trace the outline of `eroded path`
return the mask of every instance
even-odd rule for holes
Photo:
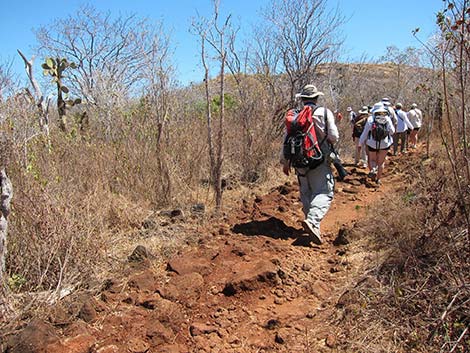
[[[338,234],[347,234],[357,220],[366,214],[366,208],[385,196],[400,175],[396,161],[390,160],[383,186],[377,188],[367,180],[365,170],[347,167],[351,174],[344,183],[337,183],[334,202],[322,225],[325,242],[320,246],[309,244],[300,227],[301,210],[296,183],[287,183],[251,200],[241,200],[239,210],[227,218],[202,229],[197,246],[191,246],[171,259],[162,271],[144,254],[134,256],[121,276],[107,281],[96,295],[85,296],[73,304],[76,316],[63,318],[59,315],[50,319],[52,323],[33,322],[10,340],[8,352],[74,352],[79,353],[152,352],[336,352],[337,332],[326,323],[344,298],[345,288],[360,277],[367,252],[356,249]]]

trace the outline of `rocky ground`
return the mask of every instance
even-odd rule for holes
[[[350,174],[344,182],[337,183],[334,202],[322,225],[324,242],[321,246],[313,245],[305,235],[299,222],[302,217],[296,182],[287,183],[273,189],[267,194],[241,200],[236,212],[218,221],[198,227],[197,244],[189,246],[168,261],[162,270],[142,245],[131,255],[123,273],[106,281],[98,292],[85,294],[69,303],[67,310],[59,310],[47,321],[31,321],[5,337],[1,351],[13,353],[44,352],[104,353],[125,352],[141,353],[148,352],[337,352],[343,339],[333,322],[341,323],[341,316],[354,311],[354,304],[348,289],[370,279],[366,273],[374,255],[358,240],[351,240],[348,235],[359,218],[366,216],[366,209],[385,196],[400,173],[399,162],[391,159],[382,185],[378,188],[367,179],[365,169],[348,166]]]

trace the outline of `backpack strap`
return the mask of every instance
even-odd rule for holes
[[[398,118],[400,118],[401,121],[404,122],[404,119],[402,118],[398,112],[397,110],[396,114]],[[401,109],[400,111],[402,111]]]
[[[326,140],[328,136],[328,126],[327,113],[327,109],[326,107],[322,107],[324,108],[324,113],[323,115],[325,123],[325,129],[324,133],[325,135],[322,140],[319,144],[320,149],[321,147]],[[315,104],[315,109],[313,110],[312,108],[312,124],[313,122],[313,116],[315,111],[319,108],[321,108],[321,106],[316,106]]]

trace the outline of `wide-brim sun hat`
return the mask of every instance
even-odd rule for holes
[[[365,107],[365,110],[364,107],[362,109],[357,112],[361,115],[366,114],[370,113],[369,112],[368,109],[369,108]]]
[[[395,106],[396,108],[400,108],[401,109],[402,108],[402,104],[400,103],[396,103]]]
[[[299,97],[302,98],[314,98],[319,96],[323,96],[324,94],[323,92],[319,91],[318,90],[315,85],[310,84],[308,84],[304,86],[299,94]]]
[[[417,106],[416,102],[415,104],[414,102],[411,106],[412,108],[416,108]]]
[[[345,109],[349,112],[353,110],[352,109],[351,107],[347,107],[347,109]]]
[[[375,103],[372,109],[372,113],[374,114],[379,112],[383,112],[388,113],[388,111],[384,105],[385,104],[379,103]]]

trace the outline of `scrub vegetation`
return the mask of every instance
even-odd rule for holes
[[[467,352],[470,348],[470,148],[468,114],[470,51],[470,4],[466,1],[443,1],[444,10],[436,15],[436,35],[429,40],[420,38],[418,27],[413,33],[423,45],[401,50],[392,45],[380,59],[348,63],[336,62],[343,40],[340,29],[345,20],[339,11],[328,12],[325,0],[275,0],[264,12],[266,19],[250,30],[253,36],[241,44],[236,22],[230,17],[222,18],[216,1],[211,18],[194,17],[190,29],[200,46],[199,56],[205,73],[200,82],[178,85],[172,60],[172,39],[165,32],[163,24],[132,16],[113,17],[89,6],[36,30],[38,57],[29,59],[19,52],[26,66],[25,81],[16,78],[7,62],[0,65],[1,220],[0,227],[0,348],[7,349],[7,340],[34,318],[48,319],[51,309],[67,296],[97,289],[108,277],[122,272],[129,254],[155,222],[171,227],[145,240],[156,272],[182,248],[199,244],[198,228],[225,221],[241,200],[285,183],[278,163],[285,111],[295,104],[295,95],[305,83],[313,83],[326,94],[321,104],[344,113],[347,106],[359,107],[370,105],[386,96],[408,107],[415,102],[425,114],[419,157],[399,159],[401,175],[388,185],[386,199],[365,205],[349,200],[351,212],[359,217],[347,240],[377,256],[363,262],[361,270],[371,281],[356,274],[347,290],[353,294],[348,305],[338,306],[326,324],[336,328],[337,342],[331,345],[339,352]],[[342,137],[337,149],[346,163],[355,153],[347,120],[337,122]],[[185,223],[191,223],[191,232],[182,231],[179,224],[161,220],[168,214],[181,214]],[[286,346],[273,351],[290,351]]]

